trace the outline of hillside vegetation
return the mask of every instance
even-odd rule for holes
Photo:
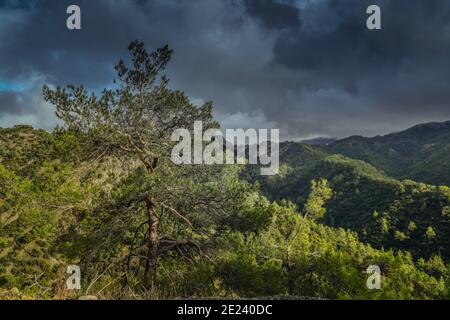
[[[326,147],[327,151],[344,155],[354,159],[362,160],[370,164],[392,176],[401,179],[411,179],[430,184],[437,185],[450,185],[450,121],[440,123],[433,123],[421,124],[404,131],[383,136],[368,138],[358,136],[350,137],[346,139],[340,140]]]
[[[50,133],[23,126],[0,130],[0,299],[74,299],[86,295],[94,295],[102,299],[126,299],[296,297],[343,299],[450,299],[450,273],[448,240],[449,188],[393,179],[366,162],[331,154],[321,147],[290,143],[281,145],[282,166],[280,175],[263,178],[252,169],[241,166],[177,166],[170,161],[171,129],[177,126],[192,128],[194,121],[201,120],[210,128],[218,127],[212,116],[212,105],[194,106],[183,92],[169,89],[167,78],[159,75],[170,60],[171,52],[166,46],[148,54],[142,43],[136,41],[129,45],[132,63],[130,68],[121,60],[116,67],[119,87],[101,92],[100,96],[90,95],[84,87],[44,88],[44,98],[54,105],[57,115],[65,124]],[[68,265],[79,265],[82,273],[81,290],[69,290],[66,285]],[[366,285],[369,274],[364,273],[370,265],[378,265],[382,272],[381,290],[369,290]]]

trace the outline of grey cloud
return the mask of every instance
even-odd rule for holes
[[[0,108],[0,114],[16,114],[14,115],[20,114],[24,111],[18,94],[11,90],[7,90],[9,91],[0,91],[0,99],[1,103]]]
[[[259,20],[264,27],[271,29],[283,29],[298,30],[302,24],[299,16],[300,12],[299,8],[292,3],[281,3],[271,0],[244,0],[245,12],[246,14]]]
[[[195,0],[191,1],[171,0],[89,0],[34,0],[26,1],[0,0],[0,60],[0,81],[13,80],[32,73],[44,75],[43,81],[52,84],[82,83],[96,90],[109,85],[114,73],[113,67],[119,58],[127,57],[126,46],[133,39],[142,39],[150,50],[168,43],[176,51],[167,71],[172,86],[183,90],[196,101],[214,100],[216,114],[225,126],[279,126],[284,137],[296,138],[317,135],[342,136],[353,134],[373,135],[401,129],[419,122],[446,120],[450,118],[450,3],[446,0],[313,0]],[[49,127],[48,113],[28,105],[32,100],[39,106],[41,97],[37,84],[21,93],[22,99],[17,100],[13,93],[0,92],[0,125],[13,121],[27,121],[30,114],[35,122]],[[76,33],[65,29],[66,7],[74,2],[82,7],[82,30]],[[368,31],[365,27],[367,5],[375,3],[382,8],[382,31]]]
[[[54,108],[45,102],[41,94],[42,86],[49,81],[44,76],[39,74],[28,74],[28,78],[26,84],[26,88],[14,90],[0,90],[0,127],[6,127],[19,124],[28,124],[36,127],[48,129],[49,130],[60,122],[54,117]]]

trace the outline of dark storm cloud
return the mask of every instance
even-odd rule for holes
[[[127,57],[126,46],[133,39],[142,39],[150,49],[168,44],[176,51],[167,71],[172,80],[172,86],[184,90],[197,102],[214,100],[217,116],[226,127],[258,126],[280,127],[283,136],[296,138],[314,135],[342,136],[352,134],[375,134],[401,129],[419,122],[450,119],[450,2],[446,0],[225,0],[135,0],[81,0],[77,1],[55,0],[0,0],[0,83],[24,82],[22,90],[0,89],[0,126],[29,121],[38,126],[49,127],[55,122],[48,120],[50,108],[42,102],[39,88],[44,83],[57,84],[82,83],[96,90],[109,85],[114,74],[113,66],[119,58]],[[82,31],[70,31],[65,28],[66,9],[69,4],[79,4],[82,10]],[[366,27],[366,7],[377,3],[382,9],[382,31],[369,31]]]
[[[270,29],[299,29],[301,22],[299,15],[300,9],[293,3],[281,3],[271,0],[244,0],[245,12],[248,15],[260,20],[263,25],[264,26]]]
[[[450,63],[441,64],[450,52],[450,45],[448,41],[450,21],[450,2],[441,0],[421,1],[397,0],[377,1],[383,11],[383,30],[374,32],[364,28],[366,15],[362,14],[373,1],[359,1],[342,0],[338,1],[318,1],[321,10],[309,18],[322,23],[322,28],[316,29],[312,26],[307,26],[301,31],[281,34],[274,46],[274,61],[288,68],[321,75],[318,79],[308,84],[314,87],[337,86],[357,88],[359,82],[383,72],[388,80],[404,71],[413,71],[413,67],[434,67],[436,71],[442,71],[442,67],[448,67]]]
[[[7,9],[21,9],[30,8],[30,7],[33,3],[33,1],[25,0],[0,0],[0,8]]]
[[[9,10],[11,15],[16,14],[16,19],[10,23],[10,33],[15,37],[9,37],[2,47],[0,45],[2,59],[15,62],[1,67],[0,76],[17,77],[24,73],[37,70],[48,75],[56,82],[73,82],[78,83],[82,82],[92,86],[99,85],[109,81],[113,56],[124,52],[124,39],[130,37],[144,35],[136,27],[139,19],[126,16],[127,12],[136,11],[134,2],[124,5],[124,1],[116,2],[115,6],[110,5],[115,1],[99,1],[76,1],[82,7],[83,30],[75,32],[69,31],[65,26],[67,16],[66,9],[74,1],[29,0],[34,3],[32,10]]]
[[[323,101],[323,94],[327,95],[328,104],[335,103],[322,111],[329,113],[346,127],[357,126],[359,121],[369,126],[375,122],[380,129],[387,122],[396,121],[406,126],[415,121],[426,121],[431,119],[444,120],[450,117],[450,58],[450,2],[441,0],[421,1],[394,0],[378,1],[361,1],[341,0],[339,1],[317,1],[300,12],[304,20],[303,27],[299,32],[281,33],[274,45],[274,63],[304,76],[305,80],[301,88],[308,91],[310,95],[315,95],[316,99],[308,103],[319,105],[314,108],[325,108],[327,101]],[[382,9],[382,31],[370,31],[363,27],[367,16],[363,14],[368,6],[376,2]],[[303,120],[293,120],[290,114],[285,120],[292,127],[299,126]],[[355,106],[347,110],[343,104]],[[384,124],[378,122],[384,118]],[[325,113],[323,119],[329,118]]]

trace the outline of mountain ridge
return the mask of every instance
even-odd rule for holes
[[[447,236],[450,232],[450,190],[447,186],[450,176],[448,165],[450,125],[450,121],[443,123],[435,123],[419,125],[402,132],[371,138],[357,136],[341,140],[329,146],[315,146],[294,142],[285,142],[280,144],[280,176],[262,177],[251,175],[251,181],[257,181],[264,195],[275,201],[291,200],[300,208],[304,208],[311,186],[311,181],[326,180],[333,191],[333,196],[326,204],[326,212],[321,222],[329,226],[353,230],[357,232],[360,239],[378,248],[391,248],[408,250],[416,257],[440,254],[447,259],[450,258],[450,244],[447,240]]]
[[[450,165],[448,159],[450,159],[450,121],[443,122],[434,122],[419,124],[403,131],[396,132],[381,136],[369,137],[357,136],[353,136],[339,140],[323,148],[328,152],[334,154],[341,154],[351,158],[365,161],[373,165],[377,168],[398,179],[411,179],[426,183],[440,185],[450,185]]]

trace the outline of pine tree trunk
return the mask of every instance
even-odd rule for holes
[[[153,201],[150,198],[146,200],[148,219],[149,229],[148,252],[146,268],[145,275],[148,282],[148,288],[152,292],[154,288],[155,281],[157,268],[159,247],[159,237],[158,233],[159,221],[156,215]]]

